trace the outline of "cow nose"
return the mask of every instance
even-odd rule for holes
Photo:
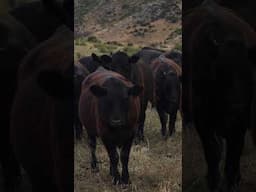
[[[121,123],[121,120],[112,120],[112,123]]]
[[[122,124],[122,123],[121,119],[112,119],[111,121],[111,125],[114,126],[121,126]]]

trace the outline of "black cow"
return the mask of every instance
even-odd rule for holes
[[[161,132],[163,137],[168,138],[168,135],[171,136],[175,130],[175,124],[176,120],[177,112],[180,106],[181,88],[181,81],[180,83],[181,75],[181,67],[173,61],[169,59],[163,57],[159,57],[151,62],[150,66],[153,72],[154,78],[155,94],[155,98],[157,111],[159,115],[161,123]],[[169,132],[167,135],[166,132],[167,114],[169,114]]]
[[[250,117],[252,117],[251,121],[255,123],[255,114],[250,114],[251,110],[255,112],[255,57],[256,35],[253,29],[246,23],[239,18],[230,10],[224,8],[211,1],[204,1],[202,5],[192,11],[183,17],[183,84],[183,111],[185,118],[193,121],[200,137],[203,146],[205,157],[208,167],[208,185],[211,191],[221,191],[221,179],[219,169],[219,164],[221,157],[222,146],[220,141],[223,137],[226,141],[225,177],[227,184],[227,191],[233,192],[238,190],[240,178],[240,157],[243,149],[245,134],[247,129],[250,125]]]
[[[153,74],[149,66],[144,63],[145,62],[139,61],[139,56],[135,55],[129,57],[126,53],[119,51],[113,54],[112,53],[112,58],[104,58],[101,60],[105,60],[109,61],[111,59],[112,61],[110,65],[110,69],[121,74],[135,84],[142,85],[140,86],[144,87],[142,94],[140,95],[141,105],[141,110],[139,120],[139,126],[136,139],[136,142],[143,141],[144,139],[144,125],[146,114],[145,112],[147,107],[148,101],[150,101],[154,107],[155,103],[154,98],[153,93],[154,95],[153,86]]]
[[[138,97],[142,90],[142,87],[133,84],[120,74],[110,71],[101,67],[89,76],[83,81],[81,95],[79,105],[79,113],[81,121],[87,131],[91,153],[91,166],[93,170],[98,170],[96,157],[95,153],[96,149],[96,137],[99,136],[102,140],[108,153],[110,160],[110,174],[113,178],[113,184],[127,184],[130,182],[129,178],[128,165],[129,155],[134,136],[136,132],[140,109],[140,101]],[[122,175],[120,176],[118,169],[118,165],[119,157],[117,151],[117,147],[121,148]]]
[[[73,104],[73,33],[64,27],[58,30],[54,36],[31,51],[25,58],[19,68],[18,75],[18,87],[12,108],[11,117],[11,142],[14,148],[15,154],[18,160],[27,173],[31,182],[33,192],[67,192],[73,190],[73,118],[72,118]]]

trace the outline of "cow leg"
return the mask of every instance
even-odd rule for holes
[[[96,137],[94,136],[90,136],[88,137],[89,141],[89,146],[91,154],[91,167],[94,172],[98,172],[99,170],[98,166],[97,165],[96,150]]]
[[[115,185],[119,183],[120,183],[120,175],[118,169],[119,156],[117,152],[116,146],[115,146],[109,142],[103,140],[103,142],[107,150],[110,160],[110,174],[112,177],[112,183]]]
[[[198,129],[198,132],[201,139],[202,144],[204,151],[205,158],[207,163],[208,171],[207,176],[208,186],[211,192],[217,192],[220,188],[221,181],[221,177],[219,168],[219,164],[221,159],[221,146],[217,137],[213,131],[210,131],[210,129],[205,131],[200,131],[200,129]]]
[[[82,136],[82,130],[83,132],[82,127],[82,126],[80,122],[78,117],[75,117],[75,129],[76,133],[75,131],[76,135],[76,139],[80,140]]]
[[[169,114],[169,135],[172,136],[172,135],[175,131],[175,124],[177,116],[177,113],[178,109],[176,109],[174,113]]]
[[[139,123],[137,131],[137,142],[144,141],[144,124],[146,116],[146,110],[148,101],[146,101],[142,102],[139,118]]]
[[[228,138],[227,141],[227,147],[226,162],[225,169],[228,192],[234,192],[238,191],[239,183],[241,178],[240,171],[240,156],[241,156],[244,144],[244,139],[245,135],[243,134],[239,134],[241,135],[235,138]]]
[[[157,106],[157,111],[160,119],[161,125],[161,133],[164,138],[166,135],[166,129],[167,119],[167,115],[163,109],[158,105]]]
[[[74,119],[75,133],[76,139],[80,140],[83,132],[82,125],[79,118],[78,111],[78,103],[76,103],[74,107]]]
[[[124,184],[129,184],[131,183],[129,179],[128,164],[129,158],[132,142],[133,139],[132,138],[122,147],[121,151],[121,155],[122,169],[122,173],[121,182]]]

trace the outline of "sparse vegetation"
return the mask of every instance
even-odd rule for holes
[[[97,42],[93,37],[93,41],[87,39],[89,38],[85,38],[81,37],[83,38],[77,38],[75,41],[75,61],[83,56],[87,56],[92,54],[90,53],[95,53],[100,55],[103,54],[109,54],[115,52],[119,50],[126,52],[129,55],[131,55],[139,51],[140,47],[135,45],[132,43],[122,44],[115,41],[110,41],[105,43],[97,39]]]
[[[127,46],[123,48],[123,51],[127,53],[127,54],[131,56],[132,55],[138,52],[139,50],[139,48],[137,47]]]
[[[182,51],[182,44],[181,43],[177,43],[174,48],[175,49],[180,50],[178,51]]]
[[[98,38],[94,36],[90,36],[86,39],[90,42],[96,43],[101,41],[97,39]]]

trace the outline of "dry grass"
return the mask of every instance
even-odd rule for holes
[[[99,161],[100,172],[95,174],[91,172],[90,165],[90,157],[85,135],[82,140],[76,142],[75,147],[75,192],[114,192],[118,191],[141,192],[176,192],[181,191],[181,170],[182,172],[181,163],[181,121],[179,115],[176,124],[176,129],[177,131],[173,137],[165,141],[161,138],[160,131],[160,123],[158,119],[158,116],[155,110],[147,109],[147,116],[145,126],[146,143],[139,145],[133,145],[131,152],[129,164],[129,170],[132,183],[128,188],[122,189],[118,186],[113,186],[111,183],[111,179],[109,175],[109,160],[105,149],[101,142],[98,139],[97,149],[96,153]]]

